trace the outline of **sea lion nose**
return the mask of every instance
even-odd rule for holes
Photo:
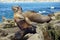
[[[12,10],[15,10],[16,8],[17,7],[12,7]]]
[[[13,8],[11,9],[15,10],[17,9]]]

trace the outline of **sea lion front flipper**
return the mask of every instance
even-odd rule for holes
[[[32,23],[27,16],[26,18],[25,16],[25,20],[30,26]]]

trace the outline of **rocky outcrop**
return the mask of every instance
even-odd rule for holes
[[[50,24],[50,27],[51,29],[49,29],[51,36],[53,36],[53,37],[55,40],[60,40],[58,39],[60,37],[60,20],[55,20],[55,21],[52,21],[49,23]],[[53,33],[51,34],[51,33]],[[53,34],[53,35],[52,35]]]
[[[7,30],[1,29],[0,30],[0,36],[3,36],[4,37],[8,35],[9,34],[5,31]]]
[[[60,16],[59,17],[59,19],[57,19],[58,17],[56,15],[59,15],[57,14],[53,14],[55,15],[54,17],[52,16],[53,17],[51,21],[48,23],[37,23],[36,28],[37,26],[36,31],[36,33],[34,34],[29,34],[25,35],[23,39],[21,40],[60,40]],[[15,33],[20,29],[18,27],[14,27],[16,26],[14,21],[12,20],[11,19],[9,23],[9,21],[5,21],[1,24],[3,25],[0,25],[0,40],[14,40],[15,39],[14,35],[15,37]],[[9,26],[5,26],[6,25],[7,25]],[[3,28],[5,27],[5,29]],[[54,19],[53,20],[53,18],[54,18]],[[5,23],[4,24],[4,22],[5,22]],[[2,26],[2,27],[1,28],[1,26]],[[57,17],[57,18],[56,18],[56,17]]]
[[[12,28],[17,26],[13,19],[6,19],[4,16],[3,21],[0,26],[0,28]]]
[[[26,40],[43,40],[39,38],[39,34],[35,34],[28,39]]]

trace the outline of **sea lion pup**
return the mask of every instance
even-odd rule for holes
[[[22,39],[24,37],[24,35],[26,35],[27,33],[36,33],[36,29],[35,29],[35,26],[33,25],[34,23],[30,21],[28,18],[29,18],[23,15],[22,15],[22,9],[20,7],[17,6],[14,6],[12,8],[14,12],[14,20],[16,22],[17,26],[20,28],[20,31],[15,34],[16,35],[15,37],[16,37],[17,39]],[[34,27],[33,27],[34,26]]]

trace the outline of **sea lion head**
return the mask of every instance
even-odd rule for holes
[[[19,6],[13,6],[12,9],[14,12],[19,12],[17,11],[22,12],[22,8]]]

